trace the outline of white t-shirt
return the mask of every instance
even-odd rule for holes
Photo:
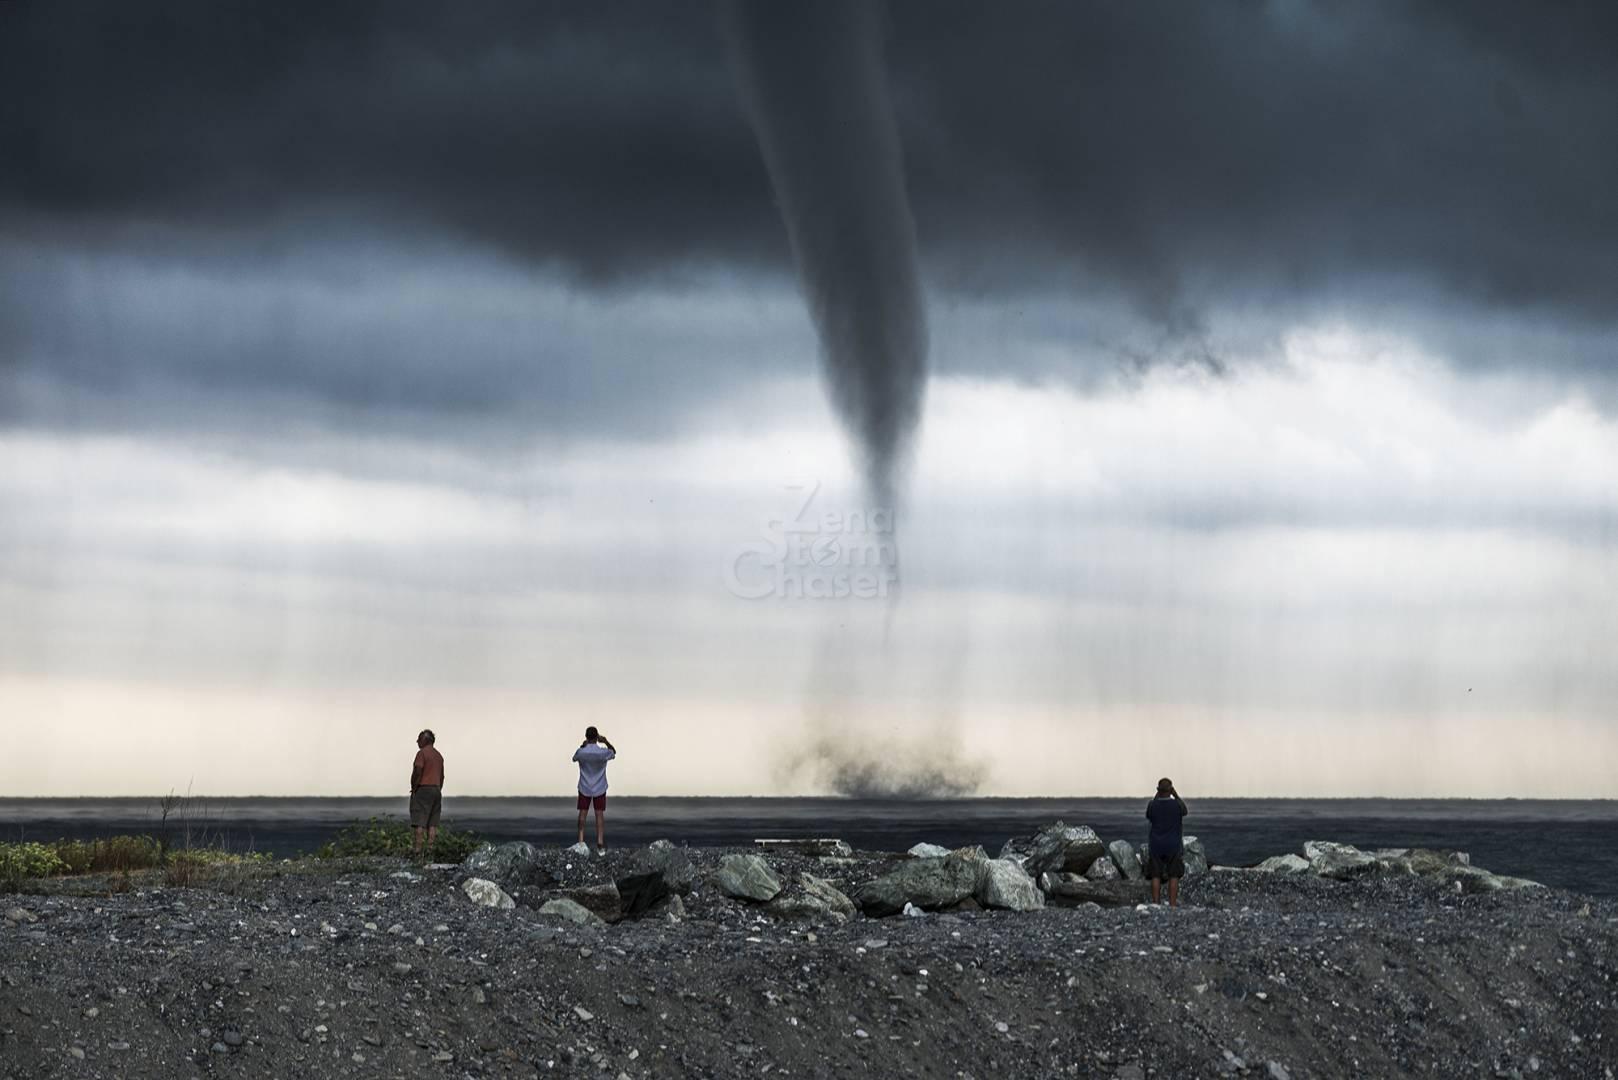
[[[608,787],[606,772],[607,763],[615,758],[615,751],[596,743],[591,743],[581,747],[574,752],[573,760],[579,764],[578,794],[592,797],[606,794]]]

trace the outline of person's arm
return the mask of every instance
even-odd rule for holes
[[[616,750],[612,743],[603,735],[599,736],[599,740],[614,757],[616,754]]]
[[[1171,793],[1175,799],[1180,809],[1180,814],[1182,818],[1189,815],[1189,811],[1187,803],[1183,800],[1175,789],[1171,789]]]
[[[422,758],[422,752],[418,750],[411,773],[410,790],[412,794],[417,790],[424,766]]]

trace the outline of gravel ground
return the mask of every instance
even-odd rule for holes
[[[0,895],[0,1014],[0,1077],[17,1077],[715,1076],[1168,1077],[1508,1076],[1613,1077],[1618,1047],[1612,976],[1618,969],[1618,904],[1547,889],[1465,896],[1418,877],[1344,882],[1219,870],[1188,880],[1181,908],[1050,908],[1032,913],[966,912],[817,925],[777,921],[700,883],[677,920],[663,913],[599,928],[554,922],[534,909],[557,890],[617,877],[628,853],[599,858],[544,852],[552,887],[519,891],[515,911],[476,907],[458,890],[459,868],[426,869],[383,860],[250,867],[183,890],[136,877],[129,887],[91,878],[50,882],[48,894]],[[892,863],[887,855],[828,860],[777,853],[769,861],[784,873],[805,868],[851,890]],[[722,850],[689,849],[700,869],[715,865]]]

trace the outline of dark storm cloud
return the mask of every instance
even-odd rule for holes
[[[1103,296],[1125,304],[1158,330],[1123,353],[1149,360],[1166,340],[1194,359],[1228,309],[1284,320],[1285,312],[1410,296],[1416,322],[1503,312],[1592,328],[1595,344],[1557,352],[1566,367],[1611,366],[1618,287],[1618,7],[1486,3],[1008,4],[904,2],[891,7],[886,53],[925,267],[945,294]],[[38,243],[120,245],[134,228],[167,227],[254,261],[266,241],[335,219],[397,235],[444,234],[558,268],[596,288],[699,263],[785,271],[790,260],[762,162],[734,90],[713,10],[698,5],[78,3],[0,5],[0,230]]]

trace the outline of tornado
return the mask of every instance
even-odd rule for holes
[[[899,140],[882,61],[881,7],[849,0],[817,0],[811,3],[763,3],[732,0],[722,7],[722,22],[745,110],[762,152],[818,339],[832,405],[854,441],[868,493],[877,506],[895,510],[909,445],[920,416],[926,379],[927,329],[917,266],[915,227],[905,188]]]

